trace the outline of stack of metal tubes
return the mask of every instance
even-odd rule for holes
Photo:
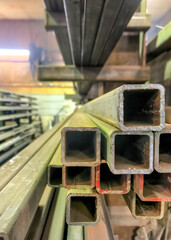
[[[64,239],[65,221],[67,222],[67,240],[84,239],[85,231],[85,226],[95,225],[99,222],[101,201],[104,194],[123,194],[133,216],[137,218],[146,218],[159,219],[163,217],[167,208],[167,204],[171,199],[171,152],[170,147],[171,127],[165,123],[165,99],[164,88],[159,84],[139,85],[124,85],[86,104],[80,109],[76,110],[73,114],[36,140],[9,162],[4,165],[0,172],[0,239],[35,239],[35,232],[39,238],[47,222],[47,218],[54,189],[56,189],[55,205],[52,211],[51,224],[48,235],[41,239]],[[35,214],[42,205],[44,206],[37,231],[33,231]],[[48,201],[40,200],[47,191]],[[73,235],[77,232],[77,237]],[[48,182],[49,187],[45,186]]]

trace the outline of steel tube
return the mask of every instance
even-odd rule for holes
[[[135,218],[144,219],[150,219],[148,218],[155,219],[159,219],[163,218],[165,209],[165,202],[158,202],[152,201],[154,202],[142,201],[132,189],[128,194],[124,195],[125,200],[132,214]]]
[[[67,240],[85,240],[84,233],[84,226],[68,226],[67,236]]]
[[[130,175],[114,175],[110,170],[106,162],[107,161],[102,161],[101,164],[96,167],[96,189],[98,193],[103,194],[125,194],[129,192],[130,190],[131,180]]]
[[[68,119],[67,117],[64,121],[57,124],[50,130],[45,133],[34,141],[28,146],[14,157],[13,157],[11,161],[9,161],[6,163],[1,167],[0,176],[1,181],[0,182],[0,192],[5,186],[24,166],[40,149],[40,148],[44,146],[47,142],[56,132]]]
[[[33,220],[26,237],[25,240],[37,240],[41,238],[41,234],[42,234],[45,223],[47,217],[51,202],[54,193],[54,189],[50,188],[51,187],[46,186],[45,190],[41,198],[35,215]]]
[[[57,199],[55,208],[53,217],[49,234],[48,240],[61,240],[63,239],[63,235],[65,224],[65,213],[66,209],[67,195],[67,190],[64,188],[60,188]]]
[[[91,190],[76,189],[74,190],[69,190],[67,194],[67,209],[66,222],[70,225],[78,225],[83,226],[94,225],[98,224],[100,212],[99,214],[100,208],[100,200],[98,194]]]
[[[85,166],[64,166],[63,165],[62,170],[63,185],[65,188],[72,189],[91,189],[95,187],[95,167]]]
[[[171,125],[166,125],[165,129],[159,132],[155,132],[155,148],[154,153],[155,155],[154,160],[154,164],[155,170],[161,173],[171,173]]]
[[[28,137],[33,135],[36,132],[35,129],[33,129],[27,132],[23,135],[18,136],[2,143],[1,145],[0,143],[0,152],[6,149],[20,141]]]
[[[0,155],[0,165],[11,158],[11,157],[21,150],[29,144],[31,140],[29,139],[27,139],[21,143],[15,147],[14,147],[11,149]],[[3,166],[0,167],[3,168]],[[3,179],[2,180],[3,182]]]
[[[15,119],[24,118],[30,117],[36,115],[38,115],[38,112],[34,112],[30,113],[18,114],[13,114],[0,116],[0,121],[11,120]]]
[[[81,111],[77,111],[71,118],[67,123],[67,127],[63,128],[61,135],[61,147],[62,151],[61,158],[62,164],[71,166],[90,166],[97,165],[100,161],[100,141],[101,135],[99,130],[96,126],[89,118],[86,113],[84,113]]]
[[[48,185],[51,187],[61,187],[62,185],[62,171],[61,154],[61,144],[60,144],[57,149],[48,167]]]
[[[152,174],[148,175],[142,175],[144,174],[136,175],[134,177],[134,190],[142,201],[171,201],[171,183],[170,178],[171,180],[171,174],[163,173],[157,173],[155,170]]]
[[[164,128],[165,124],[165,109],[164,111],[165,103],[165,94],[163,86],[158,84],[147,84],[149,85],[141,84],[137,84],[135,85],[124,85],[88,103],[83,106],[83,110],[108,123],[124,131],[159,131]]]
[[[57,148],[60,142],[62,126],[50,139],[31,159],[7,185],[3,189],[0,193],[0,199],[4,199],[6,200],[0,203],[0,223],[1,221],[0,230],[0,237],[5,240],[14,239],[24,239],[32,221],[42,194],[44,190],[46,183],[46,171],[47,167]]]
[[[125,132],[120,131],[112,126],[96,118],[89,115],[91,119],[100,129],[102,134],[101,147],[102,154],[104,159],[106,160],[111,172],[115,174],[141,174],[139,173],[148,174],[153,171],[153,133],[149,132],[137,132],[133,131]]]
[[[0,131],[4,131],[9,129],[17,127],[17,124],[12,124],[8,125],[0,127]]]

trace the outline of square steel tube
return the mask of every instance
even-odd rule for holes
[[[99,130],[95,127],[94,128],[90,127],[67,127],[62,130],[62,139],[61,137],[62,145],[62,158],[61,160],[64,165],[69,166],[73,165],[74,166],[91,166],[99,164],[100,160],[100,139],[101,135]]]
[[[100,200],[98,194],[91,190],[81,190],[75,189],[75,191],[72,190],[68,191],[67,202],[67,210],[66,221],[68,225],[72,225],[89,226],[95,225],[99,222],[100,208]]]
[[[167,173],[159,173],[155,171],[152,174],[148,175],[142,175],[144,174],[136,175],[134,177],[134,190],[142,201],[171,201],[171,174]]]
[[[150,218],[155,219],[159,219],[163,218],[165,209],[165,202],[161,202],[153,201],[154,202],[146,201],[142,201],[138,196],[132,189],[128,194],[124,195],[124,198],[132,214],[135,218],[143,219]]]
[[[136,174],[141,173],[148,174],[152,172],[153,170],[153,134],[150,132],[117,132],[117,131],[112,133],[110,145],[111,145],[111,171],[115,174]]]
[[[123,132],[112,126],[102,121],[97,118],[90,116],[90,117],[99,128],[102,134],[101,139],[101,150],[103,158],[106,160],[112,173],[117,174],[150,174],[153,170],[153,132],[141,132],[137,131]]]
[[[83,106],[84,111],[124,131],[159,131],[164,128],[165,124],[165,91],[162,85],[158,84],[134,84],[136,85],[130,84],[132,85],[124,85],[88,103]]]
[[[50,187],[54,187],[58,188],[62,186],[62,171],[61,154],[61,145],[60,143],[55,153],[54,154],[52,159],[48,166],[47,176],[47,180],[48,184]]]
[[[95,187],[95,167],[85,166],[64,166],[63,164],[62,171],[63,185],[65,188],[72,189],[86,189],[90,188],[91,189]]]
[[[161,131],[159,132],[155,132],[155,148],[154,155],[155,153],[154,164],[155,170],[161,173],[171,173],[171,125],[166,125],[167,127]]]
[[[107,161],[102,161],[101,164],[96,167],[96,189],[98,193],[103,194],[125,194],[129,192],[130,190],[131,180],[130,175],[125,175],[127,174],[121,175],[114,175],[110,170],[106,162]]]
[[[54,187],[59,188],[62,186],[62,166],[53,165],[49,165],[51,166],[48,166],[48,184],[50,187]]]

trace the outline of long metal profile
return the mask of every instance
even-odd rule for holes
[[[159,173],[155,171],[152,174],[148,175],[142,175],[144,174],[136,175],[134,177],[134,190],[142,201],[171,201],[171,174],[169,173]]]
[[[102,135],[101,144],[102,157],[106,160],[111,172],[115,174],[141,174],[139,173],[148,174],[153,171],[153,133],[149,132],[142,132],[136,131],[123,132],[116,128],[96,118],[89,115],[91,119],[97,126],[101,131]]]
[[[20,100],[11,98],[0,98],[0,102],[7,103],[7,102],[14,103],[24,104],[31,105],[38,105],[34,102],[32,102]]]
[[[154,154],[155,152],[154,163],[155,164],[154,166],[156,171],[162,173],[171,173],[171,125],[166,125],[165,129],[159,132],[155,132],[155,147]]]
[[[103,160],[100,165],[99,164],[96,168],[96,189],[98,193],[103,194],[125,194],[129,192],[130,191],[131,181],[130,175],[125,175],[127,174],[121,175],[114,175],[110,170],[106,162],[106,161]]]
[[[76,189],[74,190],[72,189],[68,191],[67,196],[67,209],[66,222],[70,225],[88,226],[92,226],[97,224],[99,220],[100,210],[100,200],[98,195],[95,191],[91,190]]]
[[[11,146],[22,140],[35,134],[36,130],[34,129],[33,129],[29,131],[24,134],[25,135],[18,136],[10,140],[3,142],[5,143],[0,144],[0,152],[4,150],[9,148]]]
[[[82,112],[83,111],[77,111],[70,119],[67,124],[67,127],[64,127],[61,133],[61,160],[63,165],[70,166],[92,166],[97,165],[100,161],[100,146],[101,134],[99,130],[96,126],[90,119],[87,114]]]
[[[11,157],[21,150],[29,144],[31,140],[30,139],[26,139],[26,140],[16,146],[12,148],[6,152],[0,155],[0,165],[11,158]],[[3,166],[0,167],[3,168]],[[2,180],[3,182],[3,179]]]
[[[86,240],[85,235],[85,230],[84,228],[86,227],[82,226],[68,226],[67,235],[67,240]]]
[[[67,190],[64,188],[60,188],[57,198],[56,204],[53,216],[50,230],[48,238],[48,240],[63,240],[63,237],[65,225],[65,215],[66,211],[67,197]]]
[[[63,185],[65,188],[72,189],[93,189],[95,186],[95,167],[87,166],[64,166],[63,164],[62,171]]]
[[[142,219],[160,219],[164,217],[165,207],[165,202],[158,202],[152,201],[154,202],[143,201],[139,198],[137,194],[132,190],[127,194],[123,196],[132,214],[135,218]]]
[[[37,108],[33,107],[27,107],[19,106],[21,107],[13,106],[0,106],[0,111],[30,111],[39,110]]]
[[[54,193],[54,189],[49,187],[50,186],[46,186],[45,190],[41,198],[35,215],[33,220],[26,237],[25,240],[37,240],[41,238],[41,237],[48,213],[51,203],[52,198]]]
[[[165,92],[163,86],[158,84],[149,84],[147,85],[143,84],[130,85],[124,85],[88,103],[83,106],[83,110],[96,117],[124,131],[159,131],[163,129],[165,125]]]
[[[40,148],[44,146],[47,142],[60,128],[69,118],[66,118],[64,121],[57,124],[50,130],[45,133],[35,140],[28,146],[14,157],[9,161],[6,163],[1,167],[0,176],[1,181],[0,182],[0,192],[5,186],[24,166],[40,149]]]
[[[4,131],[17,127],[17,124],[11,124],[4,126],[0,127],[0,131]]]
[[[60,138],[62,126],[50,139],[31,159],[18,173],[3,189],[0,193],[0,199],[4,199],[6,200],[0,203],[0,237],[5,240],[16,239],[24,239],[33,219],[46,184],[47,178],[46,173],[47,167],[55,152],[60,142]]]
[[[11,120],[16,119],[30,117],[36,115],[38,115],[38,112],[33,112],[31,113],[17,114],[6,115],[0,116],[0,121],[10,120],[13,119]]]
[[[60,144],[57,149],[49,165],[48,166],[48,185],[51,187],[56,187],[58,188],[62,186],[62,171],[61,154],[61,144]]]

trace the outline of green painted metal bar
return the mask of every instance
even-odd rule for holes
[[[0,176],[1,181],[0,184],[0,191],[4,188],[7,183],[21,170],[24,166],[40,149],[42,147],[47,143],[50,139],[60,128],[69,118],[69,117],[64,120],[64,121],[57,124],[50,130],[45,133],[34,141],[27,147],[13,158],[12,161],[10,161],[6,163],[1,167]]]
[[[61,187],[62,185],[62,171],[61,154],[61,145],[60,143],[49,165],[48,166],[48,185],[51,187]]]
[[[33,220],[26,237],[25,240],[39,240],[41,237],[43,230],[47,217],[51,203],[53,195],[54,195],[54,189],[47,186],[46,186],[45,190],[41,198],[35,215]]]
[[[49,235],[48,240],[63,240],[63,237],[65,225],[65,215],[67,199],[67,190],[64,188],[60,188],[58,195],[56,204],[52,221]]]
[[[84,227],[82,226],[68,226],[67,239],[68,240],[85,240],[84,235]]]
[[[158,34],[148,45],[147,48],[147,60],[149,61],[160,54],[165,51],[170,50],[171,46],[171,20]]]
[[[0,199],[4,199],[6,200],[0,203],[0,223],[1,221],[0,230],[0,237],[6,240],[17,239],[24,239],[32,221],[39,203],[41,197],[43,192],[46,185],[46,171],[47,167],[55,152],[60,142],[62,126],[58,130],[51,138],[31,159],[7,185],[3,189],[0,193]]]

